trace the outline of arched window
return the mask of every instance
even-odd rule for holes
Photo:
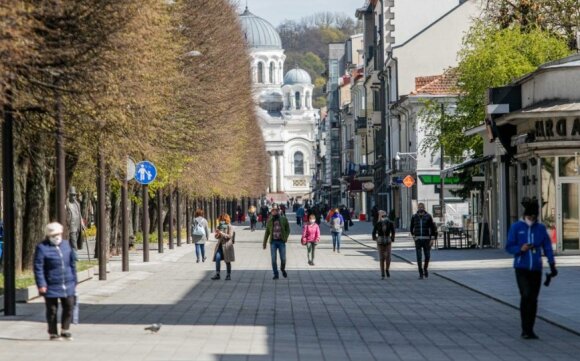
[[[273,84],[274,82],[274,63],[272,62],[270,63],[269,72],[269,82]]]
[[[305,99],[305,103],[306,109],[311,109],[312,105],[311,104],[311,97],[310,92],[306,92]]]
[[[295,95],[295,99],[296,109],[299,110],[301,109],[301,96],[300,92],[296,92]]]
[[[294,155],[294,174],[297,175],[304,175],[304,158],[303,153],[298,151]]]
[[[258,63],[257,72],[257,82],[260,83],[264,83],[264,66],[262,62],[260,62]]]

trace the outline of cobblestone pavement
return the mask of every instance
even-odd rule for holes
[[[316,252],[315,266],[308,266],[305,248],[300,245],[297,225],[293,225],[293,233],[288,244],[288,278],[272,281],[269,251],[261,248],[263,231],[250,232],[246,225],[237,227],[236,256],[231,281],[211,281],[213,262],[196,263],[192,245],[185,245],[161,254],[151,252],[151,262],[144,264],[139,253],[131,255],[131,272],[121,273],[119,259],[112,259],[107,281],[90,280],[79,285],[81,304],[81,324],[72,326],[75,341],[49,342],[45,329],[43,301],[39,299],[17,307],[18,316],[0,318],[0,360],[350,360],[577,360],[580,353],[580,336],[539,319],[535,328],[541,339],[536,341],[520,339],[519,312],[513,308],[441,277],[433,276],[426,280],[418,280],[415,266],[400,258],[395,258],[391,270],[391,278],[381,281],[375,252],[368,238],[369,224],[357,222],[343,239],[341,254],[333,253],[330,237],[325,227],[322,241]],[[396,253],[408,252],[410,241],[402,237],[397,243]],[[164,323],[159,333],[150,334],[143,328],[155,322]]]

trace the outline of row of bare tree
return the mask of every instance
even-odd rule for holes
[[[234,6],[227,0],[181,0],[171,1],[149,0],[5,0],[0,3],[0,104],[3,110],[13,108],[15,133],[14,138],[16,264],[19,271],[30,269],[34,247],[42,239],[45,223],[55,218],[55,123],[62,120],[66,162],[66,184],[81,190],[86,211],[94,198],[97,154],[102,153],[106,161],[107,238],[112,250],[116,249],[119,236],[120,179],[124,176],[127,157],[155,162],[159,172],[157,180],[150,187],[150,193],[178,185],[183,196],[235,198],[259,196],[266,187],[268,164],[261,132],[254,113],[248,57]],[[130,187],[135,210],[138,202],[139,187],[133,183]]]

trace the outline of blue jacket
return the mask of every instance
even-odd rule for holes
[[[46,287],[47,291],[44,297],[51,298],[69,297],[75,295],[75,290],[77,282],[76,265],[76,257],[70,245],[69,241],[63,240],[59,246],[55,246],[46,239],[37,245],[34,256],[34,273],[37,287]]]
[[[555,264],[551,241],[545,225],[536,222],[530,227],[523,221],[519,221],[511,225],[508,235],[508,238],[505,249],[509,253],[514,255],[514,268],[521,269],[526,269],[532,271],[542,271],[542,251],[548,259],[549,264]],[[524,243],[533,244],[534,248],[524,252],[520,251]]]
[[[299,218],[303,218],[305,214],[305,211],[303,207],[299,207],[296,212],[296,216]]]

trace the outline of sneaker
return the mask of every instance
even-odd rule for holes
[[[64,340],[71,341],[73,340],[72,334],[71,333],[67,331],[63,331],[62,333],[61,331],[61,336]]]
[[[418,279],[421,280],[425,279],[424,278],[424,276],[423,275],[419,275]]]
[[[311,267],[312,265],[312,261],[308,261],[308,263]]]
[[[215,276],[211,277],[211,280],[219,280],[220,278],[220,274],[216,274]]]
[[[201,261],[198,259],[197,258],[196,263],[199,263]]]
[[[386,274],[387,278],[390,278],[390,274],[389,270],[386,270]]]
[[[57,334],[50,334],[49,339],[51,341],[60,341],[62,340],[60,336]]]
[[[384,280],[385,278],[385,274],[381,274],[381,279]]]
[[[278,275],[274,275],[272,279],[274,280],[278,280],[279,278],[279,276]]]
[[[427,269],[425,269],[424,272],[424,277],[427,278],[428,278],[429,274]]]
[[[202,260],[202,262],[206,262],[205,261],[207,258],[208,257],[203,257]]]
[[[284,270],[282,270],[282,274],[284,278],[287,278],[287,272]]]
[[[225,279],[226,281],[231,280],[231,278],[230,274],[227,274]]]

